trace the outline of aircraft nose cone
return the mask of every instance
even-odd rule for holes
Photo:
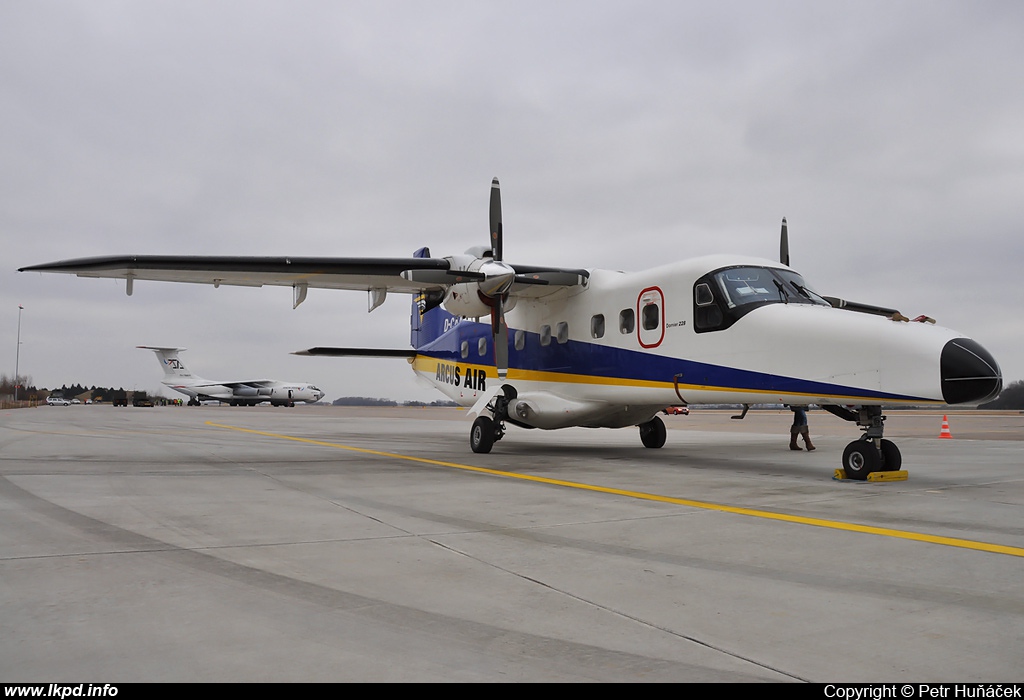
[[[971,403],[982,403],[996,397],[1002,389],[1001,371],[993,356],[978,343],[968,338],[957,338],[947,342],[940,355],[940,369],[942,393],[944,399],[948,404]]]

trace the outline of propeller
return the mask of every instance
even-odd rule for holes
[[[783,216],[781,228],[780,249],[780,262],[785,265],[789,266],[790,262],[788,234],[787,221]]]
[[[489,213],[490,249],[477,247],[466,251],[466,255],[442,260],[425,260],[423,266],[412,266],[400,272],[402,279],[430,285],[430,293],[435,295],[431,308],[443,303],[448,312],[465,317],[478,318],[489,312],[491,321],[495,365],[499,379],[507,378],[508,362],[508,329],[505,319],[505,310],[511,307],[509,296],[513,289],[518,293],[522,287],[541,285],[556,287],[566,287],[586,284],[589,274],[588,270],[522,265],[517,270],[503,260],[503,229],[499,180],[494,178],[491,185]],[[417,259],[422,257],[417,250]]]

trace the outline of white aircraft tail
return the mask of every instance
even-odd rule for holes
[[[140,349],[149,349],[155,352],[163,370],[166,378],[179,378],[197,379],[187,368],[178,357],[178,352],[186,350],[186,348],[143,346],[136,346]]]

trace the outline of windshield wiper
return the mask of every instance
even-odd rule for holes
[[[780,292],[780,297],[783,302],[789,304],[789,293],[785,289],[783,285],[777,280],[773,280],[776,286]]]
[[[825,305],[830,305],[826,300],[816,293],[795,282],[791,281],[791,283],[801,294],[814,303]]]

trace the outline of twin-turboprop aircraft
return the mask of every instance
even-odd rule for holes
[[[490,194],[490,246],[436,259],[423,247],[410,258],[320,258],[129,256],[76,259],[27,267],[21,269],[125,280],[129,296],[136,279],[248,286],[276,285],[293,287],[293,307],[303,302],[309,288],[368,290],[370,312],[382,304],[389,292],[413,294],[411,350],[312,348],[298,354],[407,357],[414,371],[461,405],[472,407],[470,441],[473,452],[488,453],[510,425],[548,430],[574,426],[617,428],[638,426],[643,446],[660,449],[666,442],[666,428],[658,415],[667,405],[710,404],[755,404],[790,405],[816,404],[861,428],[863,435],[846,446],[841,463],[849,478],[864,480],[871,472],[899,470],[903,458],[895,444],[884,438],[885,405],[979,403],[997,395],[1003,382],[994,357],[974,341],[923,316],[911,321],[894,310],[820,296],[790,267],[785,219],[782,228],[781,262],[731,256],[702,257],[638,272],[553,268],[504,261],[499,183],[495,178]]]

